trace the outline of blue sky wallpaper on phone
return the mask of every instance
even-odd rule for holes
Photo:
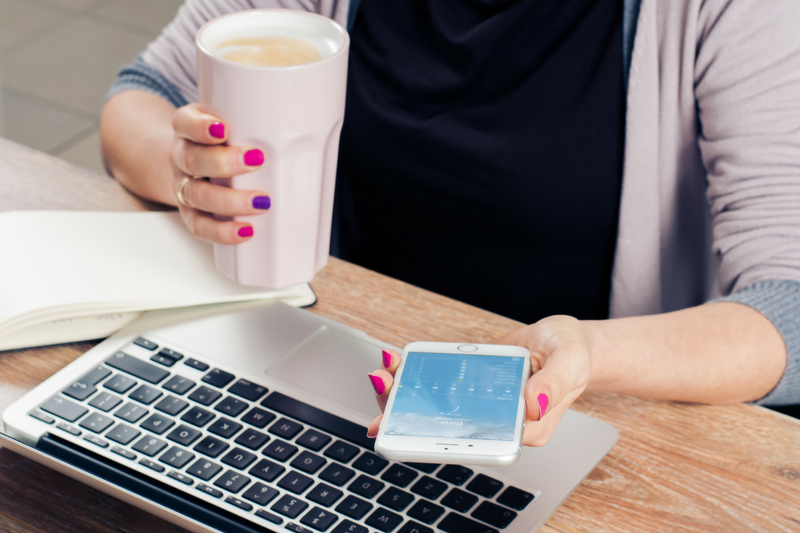
[[[475,355],[410,352],[407,357],[385,433],[389,435],[477,439],[512,441],[514,436],[524,361],[523,357],[499,357]]]

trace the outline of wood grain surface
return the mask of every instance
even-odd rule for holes
[[[745,405],[707,406],[645,400],[608,394],[585,393],[573,408],[615,425],[621,433],[618,444],[547,523],[542,532],[800,532],[800,422],[763,408]],[[401,346],[413,340],[490,342],[520,324],[333,258],[312,284],[320,301],[310,310],[362,330],[376,338]],[[184,531],[11,452],[0,448],[0,532],[26,533],[41,532],[163,532]],[[130,196],[113,181],[44,154],[0,139],[0,211],[29,209],[142,210],[156,207]],[[0,410],[90,348],[94,343],[75,344],[0,353]]]

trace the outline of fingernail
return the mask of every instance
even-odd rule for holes
[[[367,437],[372,439],[376,438],[377,434],[371,434],[368,430],[367,435]]]
[[[548,406],[549,400],[548,396],[543,393],[537,397],[537,401],[539,405],[540,409],[540,421],[546,412]]]
[[[371,374],[367,374],[375,391],[376,395],[382,395],[385,391],[385,385],[382,379],[378,376]]]
[[[386,350],[382,351],[383,362],[383,366],[387,369],[391,367],[392,363],[392,355],[386,351],[384,351]]]
[[[254,233],[254,230],[252,226],[247,226],[239,229],[237,233],[241,237],[252,237]]]
[[[219,122],[214,122],[209,127],[209,134],[213,137],[220,139],[225,137],[225,125]]]
[[[247,166],[261,166],[264,162],[264,155],[262,151],[258,149],[251,149],[244,154],[244,161]]]
[[[271,198],[268,196],[258,196],[252,199],[252,204],[253,208],[263,210],[268,210],[271,206]]]

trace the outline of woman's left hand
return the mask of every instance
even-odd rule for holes
[[[523,444],[530,446],[542,446],[547,443],[553,434],[561,418],[568,408],[587,387],[591,373],[591,341],[589,331],[581,321],[568,316],[551,316],[531,325],[519,328],[499,340],[498,344],[516,345],[528,348],[531,353],[531,375],[525,388],[526,408],[526,422]],[[383,352],[382,368],[370,374],[379,406],[383,411],[391,389],[395,372],[400,362],[400,354],[391,349]],[[368,427],[368,436],[375,438],[382,417],[378,416]]]

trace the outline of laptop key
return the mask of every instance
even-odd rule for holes
[[[103,386],[103,387],[118,393],[120,394],[124,394],[137,384],[137,381],[129,377],[122,374],[117,374],[107,381]]]
[[[156,413],[140,424],[142,428],[157,435],[161,435],[175,425],[175,422],[171,419],[157,413]]]
[[[236,417],[249,407],[249,404],[231,396],[228,396],[217,404],[214,409],[232,417]]]
[[[312,429],[309,429],[295,441],[299,445],[310,449],[314,451],[320,451],[327,443],[331,441],[330,437]]]
[[[306,473],[313,474],[317,472],[328,461],[308,451],[304,451],[294,459],[290,464],[293,467]]]
[[[514,487],[510,486],[497,498],[497,502],[504,505],[520,511],[524,510],[525,508],[534,498],[533,494]]]
[[[82,431],[75,427],[71,425],[62,422],[62,423],[57,424],[57,428],[61,429],[75,436],[80,436],[82,433]]]
[[[356,473],[352,470],[339,464],[329,464],[319,475],[319,477],[324,480],[337,486],[342,486],[350,480]]]
[[[123,401],[118,397],[109,393],[101,393],[89,402],[89,405],[98,409],[104,412],[108,412],[118,406]]]
[[[122,352],[118,352],[106,361],[107,365],[146,381],[152,384],[157,384],[164,380],[169,375],[169,371],[163,369]]]
[[[266,446],[262,452],[263,454],[279,461],[284,462],[292,456],[299,450],[296,447],[281,440],[276,439]]]
[[[167,367],[172,367],[178,360],[162,355],[161,352],[150,357],[150,360],[157,363]]]
[[[31,411],[29,415],[47,424],[52,424],[56,421],[54,418],[40,411]]]
[[[250,504],[232,496],[230,496],[225,499],[225,502],[235,506],[245,511],[251,511],[254,507]]]
[[[433,529],[427,527],[412,521],[407,521],[400,529],[397,533],[434,533]]]
[[[145,405],[149,405],[162,396],[162,392],[154,388],[147,385],[141,385],[131,393],[128,397]]]
[[[296,494],[300,494],[313,484],[313,479],[297,472],[290,471],[278,482],[277,486]]]
[[[271,426],[268,430],[271,433],[284,438],[288,440],[291,439],[299,433],[304,427],[300,424],[285,418],[281,418]]]
[[[228,470],[217,479],[214,484],[216,486],[234,494],[239,492],[252,481],[250,478],[238,472],[232,470]]]
[[[221,460],[222,462],[230,466],[239,470],[244,470],[256,459],[256,455],[253,454],[239,448],[235,448],[229,452]]]
[[[209,388],[209,387],[202,386],[196,390],[187,398],[208,407],[223,395],[220,392]]]
[[[176,362],[181,360],[184,356],[183,354],[168,348],[162,348],[159,352],[160,355],[174,359]]]
[[[90,411],[87,408],[81,405],[75,403],[60,396],[57,396],[52,398],[40,407],[40,409],[65,420],[69,422],[74,422]]]
[[[114,416],[122,419],[130,423],[135,423],[147,414],[148,410],[138,405],[128,402],[115,412]]]
[[[462,490],[454,488],[450,490],[450,492],[442,498],[441,503],[445,506],[460,512],[465,513],[477,503],[478,499],[477,497]]]
[[[408,507],[414,499],[414,496],[409,493],[393,487],[389,487],[386,491],[385,490],[377,500],[377,503],[396,511],[401,511]]]
[[[202,378],[202,381],[211,385],[218,388],[223,388],[231,382],[235,377],[234,375],[216,368],[212,370]]]
[[[462,485],[465,482],[473,475],[473,471],[463,466],[453,465],[446,465],[437,473],[436,477],[443,480],[458,486]]]
[[[456,513],[450,512],[436,527],[446,533],[500,533],[495,529],[485,525]]]
[[[199,442],[193,449],[212,458],[216,458],[229,447],[229,444],[210,436],[207,436]]]
[[[79,426],[89,430],[95,433],[101,433],[110,427],[115,422],[111,418],[98,413],[93,413],[82,421]]]
[[[256,401],[265,395],[268,391],[265,387],[255,384],[243,379],[241,379],[233,384],[228,390],[229,393],[235,394],[250,401]]]
[[[385,487],[385,484],[377,480],[361,474],[356,480],[348,486],[348,490],[356,494],[369,498],[373,497]]]
[[[146,339],[139,337],[132,342],[137,345],[142,347],[148,350],[153,351],[157,349],[158,345],[155,343]]]
[[[142,453],[150,457],[154,456],[164,449],[168,445],[165,441],[146,435],[132,446],[134,450]]]
[[[102,366],[98,366],[93,370],[85,375],[62,392],[67,395],[77,400],[82,401],[86,399],[96,392],[95,385],[110,375],[111,371]]]
[[[195,382],[181,376],[177,375],[169,379],[162,387],[163,388],[172,392],[178,395],[182,395],[192,389],[196,384]]]
[[[102,439],[94,435],[88,434],[83,437],[83,439],[96,445],[102,448],[107,448],[109,445],[109,443]]]
[[[252,450],[256,450],[269,440],[269,436],[251,429],[248,429],[236,438],[235,443],[246,447]]]
[[[434,479],[428,476],[424,476],[412,486],[411,491],[414,493],[431,500],[435,500],[444,493],[448,486],[443,482]]]
[[[221,498],[224,494],[220,491],[204,484],[199,484],[196,489],[209,495],[215,498]]]
[[[355,446],[346,442],[338,440],[328,448],[323,455],[343,463],[347,463],[357,454],[359,449]]]
[[[356,520],[360,520],[364,516],[373,508],[372,504],[355,496],[349,495],[335,508],[336,511]]]
[[[467,490],[489,499],[495,496],[499,490],[503,488],[504,484],[498,480],[482,474],[478,474],[466,487]]]
[[[388,465],[388,461],[385,460],[370,452],[364,452],[360,457],[353,462],[352,466],[357,469],[371,475],[375,475]]]
[[[285,471],[285,467],[271,461],[262,458],[249,472],[249,473],[265,481],[270,482],[274,481],[274,479]]]
[[[165,471],[165,467],[147,459],[142,458],[138,463],[142,465],[155,471],[161,473]]]
[[[201,433],[200,431],[194,429],[184,425],[181,425],[168,434],[166,438],[184,446],[189,446],[200,437]]]
[[[189,411],[182,416],[181,420],[192,424],[198,427],[202,427],[215,418],[215,414],[198,407],[192,407]]]
[[[368,529],[365,527],[350,521],[351,520],[345,520],[339,523],[332,531],[331,533],[369,533]]]
[[[112,446],[111,451],[127,459],[132,460],[137,460],[137,455],[125,449],[118,446]]]
[[[307,503],[290,495],[285,495],[270,508],[273,510],[291,519],[295,518],[308,507]]]
[[[443,514],[445,510],[444,508],[429,501],[420,499],[407,511],[407,515],[426,524],[432,524]]]
[[[140,431],[125,424],[119,423],[105,435],[108,439],[123,445],[127,445],[140,435]]]
[[[407,462],[406,465],[421,471],[427,474],[430,474],[436,471],[441,465],[437,464],[427,463]]]
[[[274,414],[259,408],[255,407],[242,417],[240,421],[251,425],[260,429],[262,429],[273,420],[277,417]]]
[[[191,358],[184,362],[185,365],[200,371],[206,371],[210,366],[206,364]]]
[[[338,520],[338,516],[330,512],[319,507],[314,507],[306,513],[300,521],[303,524],[319,531],[326,531]]]
[[[208,429],[209,432],[227,439],[239,432],[243,426],[224,417],[219,417]]]
[[[173,396],[167,396],[160,401],[155,405],[155,409],[175,417],[177,415],[189,406],[189,403]]]
[[[369,526],[384,532],[389,532],[395,529],[403,520],[402,516],[383,508],[377,508],[364,522]]]
[[[255,515],[261,518],[269,521],[273,523],[279,525],[283,523],[283,519],[278,516],[264,510],[256,510]]]
[[[381,477],[382,480],[387,481],[399,487],[404,488],[410,484],[418,475],[416,472],[399,464],[394,464],[387,470],[384,473]]]
[[[170,470],[167,475],[171,478],[176,480],[190,487],[194,482],[191,478],[174,470]]]
[[[263,507],[272,501],[280,493],[276,489],[269,487],[262,483],[254,483],[243,495],[244,498]]]
[[[204,481],[207,481],[214,477],[223,468],[220,466],[201,457],[186,470],[187,473]]]
[[[195,455],[188,451],[178,447],[173,446],[163,454],[161,456],[158,460],[162,463],[167,464],[177,469],[181,469],[189,462],[194,459]]]
[[[509,509],[500,506],[488,501],[483,501],[471,514],[471,516],[486,523],[501,529],[505,528],[517,517],[517,513]]]
[[[343,496],[343,492],[337,489],[323,483],[318,483],[306,496],[306,498],[313,502],[318,503],[327,507],[331,506]]]

